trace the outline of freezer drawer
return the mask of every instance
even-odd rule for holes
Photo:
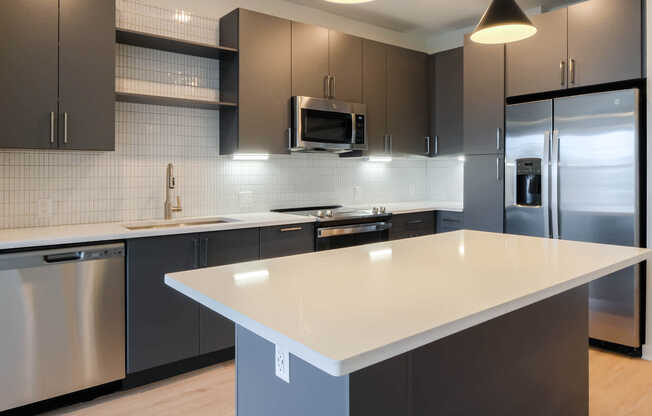
[[[0,411],[28,404],[125,378],[125,273],[124,246],[120,244],[105,245],[0,255],[0,369]]]

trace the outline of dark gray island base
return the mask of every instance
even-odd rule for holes
[[[489,415],[514,416],[561,415],[588,416],[588,289],[585,285],[494,319],[409,352],[341,377],[334,377],[290,354],[290,384],[275,376],[275,345],[238,325],[236,333],[237,416],[422,416],[466,416]]]

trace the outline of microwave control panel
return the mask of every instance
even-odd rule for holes
[[[364,145],[365,143],[365,127],[366,129],[365,116],[363,115],[355,115],[355,121],[356,125],[355,134],[355,144],[359,144]]]

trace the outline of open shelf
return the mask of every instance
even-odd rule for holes
[[[117,28],[116,31],[116,42],[123,44],[183,54],[213,59],[223,59],[235,56],[238,52],[237,49],[217,46],[195,42],[130,30]]]
[[[116,92],[116,101],[134,103],[167,106],[193,108],[213,110],[219,110],[223,108],[238,108],[236,103],[207,100],[179,98],[163,96],[158,96],[143,94],[138,94],[122,92]]]

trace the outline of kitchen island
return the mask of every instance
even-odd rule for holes
[[[649,258],[651,250],[468,231],[458,232],[172,274],[168,274],[165,283],[236,323],[237,412],[239,416],[278,415],[352,416],[365,415],[548,415],[555,414],[588,415],[588,283]]]

